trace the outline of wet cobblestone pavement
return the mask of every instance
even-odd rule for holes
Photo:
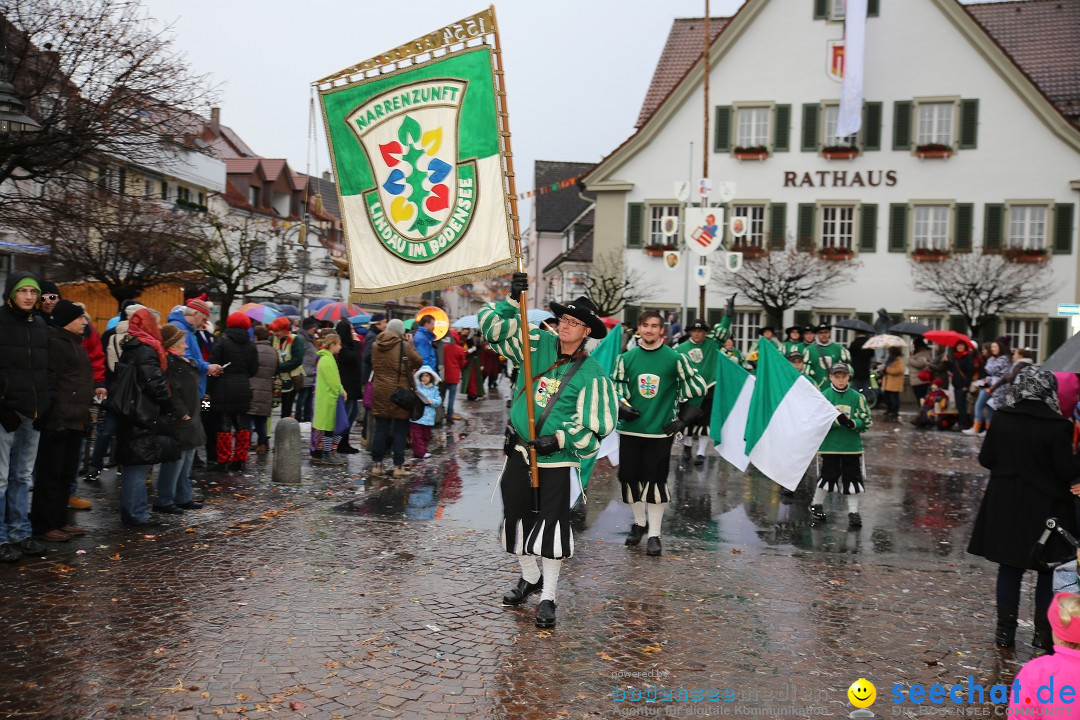
[[[502,398],[463,404],[467,420],[441,431],[433,458],[416,465],[411,479],[371,478],[366,454],[350,456],[348,471],[306,466],[302,488],[272,486],[268,464],[253,463],[244,475],[209,475],[208,505],[152,535],[119,529],[118,494],[112,472],[100,486],[79,489],[96,504],[77,519],[92,532],[87,537],[52,547],[45,557],[1,567],[0,717],[80,718],[604,718],[653,712],[683,717],[740,713],[740,709],[771,708],[777,717],[848,714],[847,687],[861,676],[877,685],[877,715],[915,715],[919,706],[890,704],[892,685],[1007,682],[1030,653],[1031,587],[1026,584],[1016,656],[992,649],[994,567],[963,552],[985,480],[975,460],[979,440],[953,433],[921,433],[910,426],[878,421],[867,438],[868,491],[862,501],[863,529],[849,532],[842,498],[829,497],[830,524],[810,527],[808,486],[789,499],[769,480],[739,473],[714,455],[703,468],[678,468],[664,529],[664,556],[655,559],[622,544],[632,516],[619,499],[613,470],[605,469],[589,484],[586,510],[577,514],[578,554],[565,564],[559,586],[558,627],[544,632],[533,627],[536,597],[520,608],[502,608],[498,600],[517,578],[517,562],[495,544],[500,500],[491,501],[501,463]],[[654,683],[661,689],[716,689],[722,700],[673,703],[616,702],[614,694],[645,690]]]

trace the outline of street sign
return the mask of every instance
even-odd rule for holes
[[[681,202],[686,202],[690,196],[690,185],[689,181],[678,181],[674,183],[674,196]]]
[[[698,255],[704,256],[712,253],[720,247],[722,236],[721,228],[724,222],[724,213],[722,208],[686,208],[685,213],[684,238],[689,249]]]
[[[1057,310],[1057,316],[1061,317],[1076,316],[1080,316],[1080,304],[1059,304]]]
[[[732,181],[719,182],[717,188],[718,200],[722,203],[727,203],[734,199],[736,192],[736,183]]]

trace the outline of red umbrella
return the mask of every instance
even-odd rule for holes
[[[608,329],[612,329],[615,325],[619,324],[619,320],[613,317],[602,317],[601,321]]]
[[[342,319],[364,314],[359,308],[352,304],[341,302],[333,302],[320,308],[314,317],[318,320],[334,321],[335,322]]]
[[[954,347],[960,342],[965,342],[969,348],[974,348],[978,345],[968,336],[953,330],[931,330],[924,333],[923,337],[927,340],[936,344],[948,347]]]

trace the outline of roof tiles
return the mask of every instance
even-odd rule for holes
[[[555,191],[537,195],[535,201],[536,228],[538,232],[562,232],[571,222],[585,211],[591,203],[581,198],[578,187],[571,186]],[[536,160],[534,167],[534,187],[538,188],[575,177],[581,178],[594,167],[592,163]],[[594,197],[593,193],[585,193],[586,197]]]
[[[704,40],[704,17],[700,18],[679,18],[674,20],[666,43],[653,76],[635,126],[639,128],[643,126],[702,55]],[[710,17],[709,31],[713,41],[726,26],[730,18]]]

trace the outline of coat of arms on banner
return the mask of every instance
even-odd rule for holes
[[[826,63],[826,72],[828,77],[832,80],[839,83],[843,81],[845,49],[845,40],[832,40],[827,42]]]
[[[660,382],[660,377],[654,374],[642,374],[638,376],[638,391],[641,396],[648,399],[654,397],[658,394]]]

